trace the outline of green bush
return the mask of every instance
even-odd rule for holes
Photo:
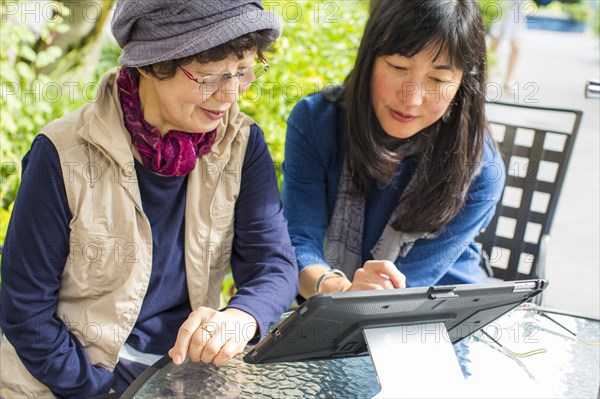
[[[53,46],[37,54],[34,48],[39,39],[28,27],[13,16],[7,15],[7,3],[2,3],[0,14],[2,21],[0,25],[0,87],[1,93],[0,104],[2,115],[0,122],[1,141],[0,152],[1,171],[0,206],[6,211],[14,199],[20,181],[19,160],[29,146],[38,129],[54,117],[57,105],[42,99],[43,88],[51,81],[47,76],[36,73],[38,68],[46,65],[62,55],[62,51]],[[53,30],[69,29],[58,21],[54,26],[44,26],[40,34],[41,41],[49,41]],[[6,218],[4,211],[1,217]]]
[[[282,36],[275,46],[274,53],[268,57],[271,68],[243,97],[241,103],[242,110],[255,119],[265,132],[265,136],[275,163],[279,181],[281,184],[281,167],[285,137],[286,119],[296,102],[306,95],[332,85],[340,85],[352,67],[367,17],[369,5],[369,1],[291,1],[264,1],[265,9],[273,11],[280,16],[284,27]]]
[[[66,57],[60,47],[51,44],[56,34],[68,32],[70,28],[65,19],[68,15],[68,8],[62,8],[62,15],[56,15],[39,26],[37,35],[24,21],[24,17],[7,11],[8,3],[3,2],[0,9],[0,17],[2,21],[0,25],[0,107],[2,116],[0,122],[1,141],[0,146],[0,206],[3,210],[0,226],[0,243],[3,239],[10,207],[14,200],[21,179],[20,160],[29,148],[34,137],[44,125],[88,101],[94,98],[96,86],[94,77],[83,83],[76,70],[58,77],[40,73],[41,69]],[[11,7],[22,3],[12,2]]]

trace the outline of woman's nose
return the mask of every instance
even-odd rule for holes
[[[238,101],[240,93],[240,84],[237,77],[233,77],[221,83],[219,89],[213,94],[219,102],[226,103],[233,103]]]
[[[402,102],[408,105],[421,105],[424,101],[425,90],[422,84],[417,82],[404,82],[400,91],[401,98]]]

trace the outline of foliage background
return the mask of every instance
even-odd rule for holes
[[[265,9],[271,9],[279,15],[284,25],[284,33],[277,43],[269,61],[272,67],[243,97],[240,105],[242,109],[259,123],[265,132],[266,139],[275,163],[280,183],[281,181],[280,167],[283,160],[283,150],[287,117],[298,100],[307,95],[328,86],[341,84],[352,67],[368,14],[368,1],[349,1],[343,2],[321,1],[264,1]]]

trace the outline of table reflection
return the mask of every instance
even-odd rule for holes
[[[529,397],[598,398],[600,382],[600,348],[598,344],[600,329],[599,321],[538,308],[526,303],[486,326],[484,335],[481,330],[453,346],[470,390],[465,396],[478,397]],[[253,365],[244,363],[241,354],[222,367],[187,361],[178,367],[166,357],[156,363],[154,372],[150,371],[136,380],[122,398],[269,398],[372,398],[379,390],[379,385],[369,356],[329,360]],[[435,384],[435,376],[431,376],[431,382]],[[402,376],[398,376],[400,384]]]

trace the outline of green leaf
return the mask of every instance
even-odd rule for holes
[[[16,63],[16,69],[18,73],[24,80],[29,81],[33,81],[35,78],[36,74],[30,65],[21,61]]]
[[[38,52],[38,57],[35,64],[37,68],[42,68],[51,64],[57,60],[62,54],[62,49],[58,46],[54,45],[49,47],[45,50],[39,53]]]
[[[67,24],[62,23],[64,24],[59,24],[54,27],[54,30],[58,33],[63,34],[69,31],[70,30],[70,26]]]
[[[55,58],[53,59],[55,59],[61,56],[63,52],[61,48],[62,47],[56,46],[58,45],[54,45],[49,47],[44,51],[50,56]]]
[[[37,57],[37,55],[34,50],[30,47],[26,46],[22,46],[20,49],[19,55],[23,58],[28,60],[30,61],[34,61]]]

